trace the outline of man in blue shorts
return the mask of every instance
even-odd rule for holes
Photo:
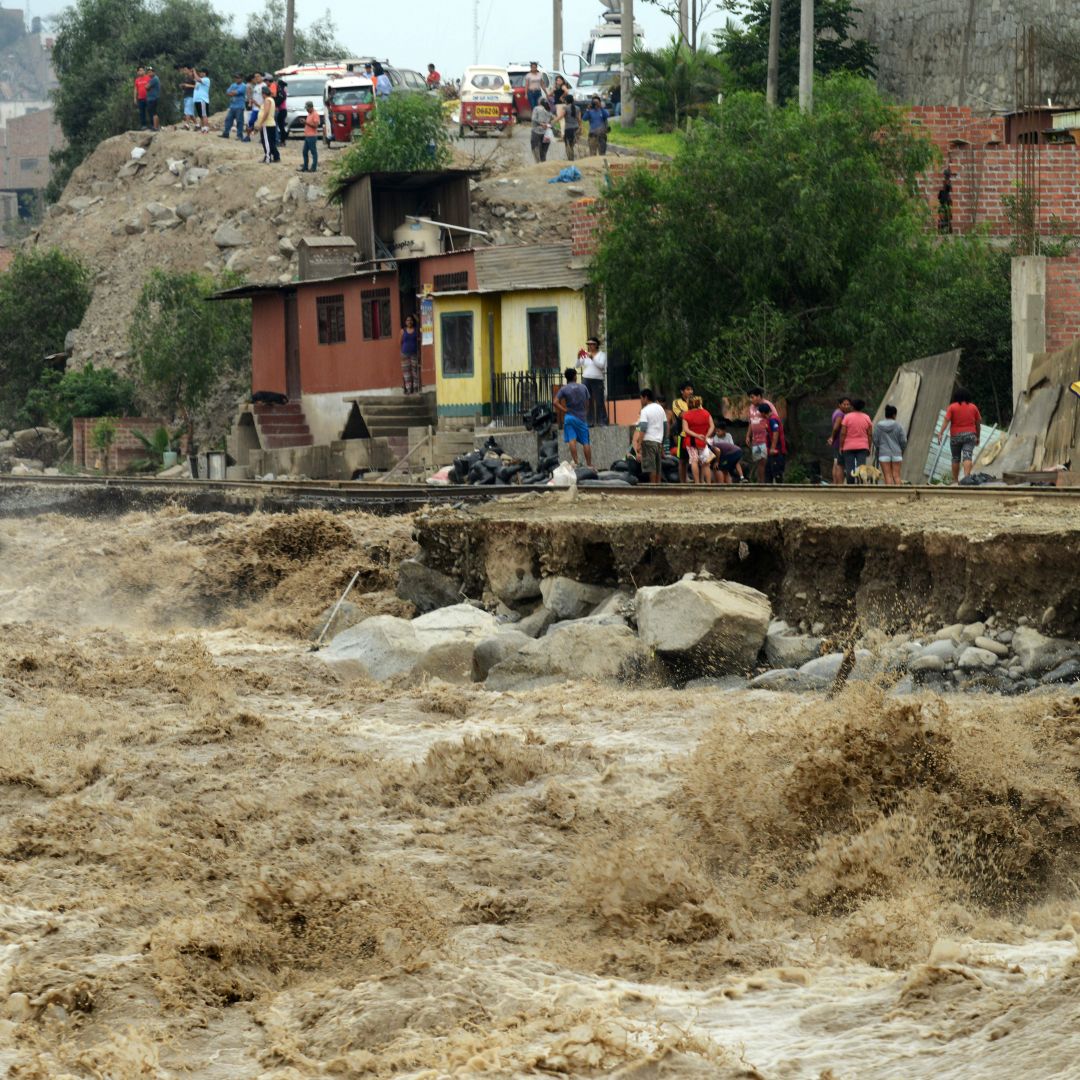
[[[577,381],[577,372],[575,368],[567,368],[564,372],[565,384],[558,392],[554,402],[556,411],[563,419],[563,439],[568,446],[570,457],[575,466],[579,464],[577,450],[579,442],[583,448],[586,465],[591,467],[592,463],[589,429],[587,418],[590,396],[588,389]]]

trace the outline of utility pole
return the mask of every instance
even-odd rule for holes
[[[771,0],[770,25],[770,33],[768,55],[766,99],[769,106],[775,107],[778,101],[779,51],[781,0]]]
[[[801,110],[808,113],[813,110],[813,86],[815,37],[814,24],[814,0],[802,0],[801,9],[799,83],[799,105]]]
[[[633,0],[623,0],[621,14],[621,37],[622,67],[620,84],[621,126],[625,128],[632,126],[634,119],[633,87],[630,66],[628,59],[634,47],[634,17]]]
[[[679,0],[678,9],[678,31],[682,43],[689,44],[690,40],[688,16],[688,0]]]
[[[294,29],[295,19],[295,0],[287,0],[286,9],[284,44],[283,50],[284,56],[284,64],[287,68],[295,63],[295,33]]]
[[[553,0],[553,62],[552,66],[553,70],[562,70],[563,34],[563,17],[562,0]]]

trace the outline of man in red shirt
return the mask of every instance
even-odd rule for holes
[[[146,71],[144,67],[139,65],[134,81],[134,101],[137,107],[139,115],[139,130],[147,130],[149,126],[147,122],[147,87],[150,81],[151,77]]]
[[[441,75],[436,69],[434,63],[428,63],[428,73],[426,77],[426,83],[429,90],[439,89],[441,85]]]
[[[951,403],[946,411],[944,421],[938,435],[939,444],[943,439],[946,428],[950,430],[950,447],[952,458],[952,477],[954,482],[958,481],[960,468],[962,463],[965,477],[970,476],[973,466],[973,457],[981,436],[981,414],[978,408],[972,401],[969,392],[961,387],[955,391]]]

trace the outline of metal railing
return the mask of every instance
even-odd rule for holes
[[[492,375],[492,420],[497,427],[517,426],[522,424],[524,415],[538,404],[552,405],[555,393],[564,382],[561,370],[536,370],[500,373]]]

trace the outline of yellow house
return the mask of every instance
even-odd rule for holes
[[[590,333],[596,333],[594,306],[587,301],[587,273],[583,267],[571,265],[571,244],[558,244],[488,248],[458,253],[452,264],[444,255],[426,286],[430,286],[433,311],[434,355],[439,418],[489,417],[495,412],[518,411],[530,395],[544,397],[560,381],[563,368],[577,365],[578,354]]]

